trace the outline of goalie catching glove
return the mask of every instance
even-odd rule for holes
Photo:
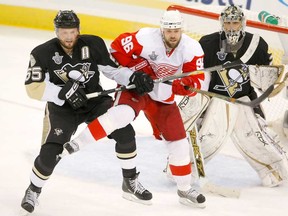
[[[59,98],[68,102],[73,109],[76,110],[84,106],[86,106],[88,100],[85,93],[83,89],[79,88],[79,82],[73,81],[75,80],[70,79],[70,80],[66,82],[66,83],[60,91],[58,95]]]
[[[130,81],[129,85],[133,84],[135,85],[135,89],[132,90],[136,91],[138,95],[144,95],[144,94],[152,91],[154,87],[154,83],[152,78],[148,75],[145,73],[141,71],[137,71],[139,72],[135,72],[130,76],[129,81]]]
[[[177,79],[172,82],[172,92],[177,95],[188,96],[193,96],[197,94],[197,93],[190,90],[189,89],[190,87],[195,88],[199,87],[200,85],[199,81],[191,76],[187,76],[180,79]]]

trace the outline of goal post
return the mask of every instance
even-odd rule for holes
[[[217,20],[219,20],[219,17],[220,11],[217,9],[223,9],[223,7],[219,6],[212,6],[208,7],[207,5],[207,9],[213,10],[214,9],[218,11],[219,11],[219,13],[212,12],[190,7],[187,7],[179,5],[171,5],[166,9],[169,10],[179,10],[180,12],[201,17]],[[250,19],[248,19],[246,24],[247,26],[265,30],[272,31],[280,33],[288,34],[288,28],[276,25],[273,25],[264,23]],[[248,10],[242,9],[244,10],[244,11],[245,16]],[[251,11],[247,13],[251,14]]]
[[[219,16],[224,7],[225,6],[213,6],[201,5],[193,6],[170,5],[166,10],[179,10],[183,14],[185,22],[184,28],[185,32],[193,38],[198,40],[202,35],[209,34],[216,31],[220,31],[221,25],[220,27]],[[269,50],[273,55],[273,64],[282,64],[282,58],[284,55],[288,56],[288,49],[284,44],[287,44],[285,38],[288,42],[288,29],[286,26],[266,24],[258,21],[258,13],[250,10],[242,9],[247,20],[246,25],[246,31],[253,33],[256,33],[262,36],[269,45]],[[288,18],[284,16],[281,20],[280,24],[286,25]],[[287,50],[285,53],[285,47]]]

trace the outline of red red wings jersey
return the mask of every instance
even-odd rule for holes
[[[133,33],[123,33],[114,40],[111,45],[111,55],[117,60],[120,65],[131,67],[136,65],[135,71],[140,69],[147,73],[154,78],[160,78],[187,72],[203,69],[203,58],[204,54],[201,45],[195,40],[184,34],[183,34],[178,46],[168,54],[164,45],[160,28],[143,28],[138,31]],[[154,91],[148,94],[155,100],[160,101],[164,101],[171,98],[172,92],[168,86],[159,88],[155,85]],[[196,75],[200,80],[204,80],[204,74]],[[163,95],[164,92],[159,92],[161,88],[166,93]]]

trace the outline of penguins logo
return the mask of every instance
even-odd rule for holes
[[[220,91],[226,91],[229,96],[232,97],[239,91],[242,91],[242,85],[248,82],[249,82],[249,70],[247,65],[243,64],[243,65],[229,69],[225,69],[220,71],[218,71],[219,77],[220,77],[223,84],[224,85],[216,85],[214,88],[215,90]]]
[[[65,64],[60,70],[56,70],[54,71],[57,76],[65,83],[69,80],[67,79],[73,79],[83,84],[88,82],[94,75],[95,73],[95,71],[90,71],[90,67],[91,63],[79,63],[75,65],[74,66],[68,63],[69,64]]]

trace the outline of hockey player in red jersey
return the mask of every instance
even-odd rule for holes
[[[126,85],[131,84],[135,84],[136,88],[133,90],[116,93],[114,106],[106,113],[93,121],[88,126],[81,134],[72,141],[63,146],[70,153],[75,149],[81,149],[89,139],[93,138],[98,140],[108,135],[117,129],[124,127],[135,119],[142,110],[147,117],[161,132],[161,136],[167,144],[170,167],[178,188],[178,194],[180,203],[190,206],[205,207],[205,197],[196,190],[190,186],[191,178],[191,169],[189,151],[189,145],[179,111],[174,99],[174,95],[188,95],[192,96],[196,94],[188,90],[184,87],[189,86],[197,88],[204,88],[207,79],[203,73],[179,79],[173,81],[172,85],[164,83],[153,83],[152,79],[165,77],[182,73],[198,70],[203,68],[203,51],[199,43],[182,32],[183,24],[183,19],[179,11],[166,11],[163,15],[160,24],[162,28],[143,28],[136,32],[122,34],[113,41],[111,45],[111,53],[120,65],[129,67],[135,71],[133,74],[123,73],[117,75],[126,79]],[[136,172],[136,165],[133,159],[136,155],[136,146],[126,143],[126,146],[130,146],[131,152],[117,152],[117,155],[121,162],[122,169],[131,170],[131,172]],[[124,192],[124,197],[131,200],[137,200],[133,193],[133,189]]]

